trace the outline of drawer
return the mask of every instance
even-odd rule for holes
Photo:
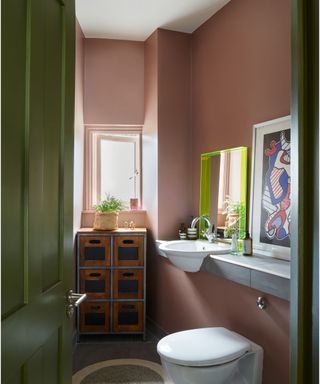
[[[80,315],[79,324],[80,332],[109,332],[110,328],[110,303],[102,302],[85,302],[80,305]]]
[[[143,302],[131,302],[117,302],[113,303],[113,332],[142,332],[144,327]]]
[[[144,262],[144,236],[115,236],[114,241],[114,266],[143,266]]]
[[[110,266],[110,238],[103,236],[80,236],[80,266]]]
[[[110,270],[90,269],[80,270],[80,293],[87,293],[87,297],[90,299],[105,298],[110,298]]]
[[[113,297],[116,299],[143,299],[143,284],[144,280],[143,271],[142,269],[117,269],[113,271]]]

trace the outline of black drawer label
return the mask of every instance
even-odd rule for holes
[[[138,248],[136,247],[119,247],[118,250],[118,259],[123,261],[128,260],[137,260],[139,259],[139,255]]]
[[[86,247],[84,252],[85,254],[85,260],[104,260],[105,258],[105,248],[103,247]]]
[[[86,313],[85,316],[85,325],[91,326],[98,325],[104,325],[105,323],[105,314],[103,313]]]
[[[134,325],[138,324],[138,313],[136,312],[119,312],[118,317],[118,324],[121,325]]]
[[[118,283],[118,292],[121,293],[138,293],[138,283],[140,283],[136,280],[119,280]]]
[[[89,293],[96,292],[105,292],[105,281],[103,280],[86,280],[85,283],[85,292],[91,292]]]

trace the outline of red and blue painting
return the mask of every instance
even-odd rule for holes
[[[291,184],[290,161],[290,129],[264,134],[263,157],[262,190],[261,211],[260,234],[260,242],[279,246],[290,247],[290,228],[291,206]]]

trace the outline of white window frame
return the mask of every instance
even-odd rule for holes
[[[85,125],[84,166],[84,192],[83,205],[84,211],[89,211],[93,210],[92,202],[95,200],[99,202],[101,195],[100,197],[101,182],[100,177],[101,165],[100,148],[101,140],[108,138],[115,141],[120,140],[115,137],[112,137],[112,134],[139,134],[139,146],[140,150],[138,151],[135,144],[135,160],[136,162],[135,167],[139,174],[139,190],[140,192],[138,196],[140,205],[142,207],[142,126],[104,125]],[[134,141],[129,138],[120,141]]]

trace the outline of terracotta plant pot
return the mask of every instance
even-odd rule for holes
[[[113,230],[118,228],[118,212],[96,212],[95,214],[94,227],[93,225],[94,230]]]

